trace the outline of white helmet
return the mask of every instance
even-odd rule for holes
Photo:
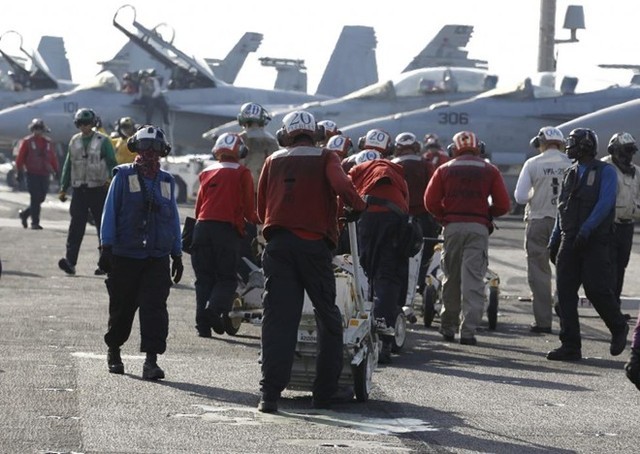
[[[259,126],[265,126],[270,122],[271,118],[269,114],[260,104],[254,103],[246,103],[241,106],[241,110],[237,117],[238,122],[242,127],[250,123],[255,123]]]
[[[279,144],[286,147],[290,145],[295,137],[301,135],[306,135],[315,141],[317,134],[317,124],[314,116],[310,113],[306,111],[295,111],[289,113],[284,117],[282,126],[277,132],[276,136]]]
[[[220,160],[224,155],[235,159],[241,159],[245,158],[248,152],[248,150],[239,134],[231,133],[224,133],[217,139],[215,144],[212,149],[212,152],[216,159]]]
[[[361,137],[358,142],[359,148],[362,150],[375,150],[386,155],[393,153],[393,143],[390,135],[385,131],[378,129],[372,129],[367,132],[365,136]]]
[[[549,143],[554,142],[563,147],[565,143],[564,135],[558,128],[551,126],[545,126],[540,129],[538,133],[535,137],[530,140],[530,145],[535,148],[539,148],[541,144],[545,144]]]
[[[171,150],[171,146],[168,141],[164,132],[162,129],[152,125],[142,125],[136,132],[136,133],[127,140],[127,146],[129,151],[137,153],[144,151],[152,150],[157,153],[162,157],[167,156]]]
[[[351,149],[352,147],[352,143],[349,137],[341,135],[335,135],[330,138],[325,146],[326,149],[336,152],[341,158],[345,158]]]
[[[355,155],[355,159],[356,165],[358,165],[368,161],[378,160],[383,158],[382,154],[376,150],[365,149]]]

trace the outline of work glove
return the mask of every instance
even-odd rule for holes
[[[344,216],[343,218],[345,223],[357,222],[363,211],[361,211],[350,209],[345,208],[344,212]]]
[[[559,242],[548,243],[550,244],[547,246],[549,253],[549,258],[552,264],[556,265],[556,260],[559,248]]]
[[[112,246],[104,245],[99,248],[100,250],[100,256],[98,262],[98,266],[103,272],[110,273],[113,269],[113,261]]]
[[[640,390],[640,348],[632,348],[631,353],[630,359],[625,365],[625,370],[627,378]]]
[[[579,233],[574,240],[573,244],[573,248],[574,252],[579,254],[581,253],[585,250],[587,243],[587,238],[583,235]]]
[[[62,190],[58,193],[58,197],[61,202],[66,202],[67,200],[67,196],[65,191],[63,190]]]
[[[182,261],[182,256],[176,255],[171,255],[172,262],[171,271],[171,275],[175,284],[179,283],[181,279],[183,274],[184,268]]]
[[[17,171],[16,181],[21,184],[24,180],[24,173],[23,171],[19,171],[18,173]]]

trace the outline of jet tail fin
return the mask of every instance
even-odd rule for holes
[[[13,30],[9,30],[0,36],[0,40],[9,35],[15,35],[18,39],[18,49],[24,54],[26,58],[19,59],[18,57],[12,56],[0,48],[0,54],[4,58],[15,73],[14,80],[25,88],[36,89],[58,89],[58,84],[57,79],[52,73],[38,51],[29,52],[23,46],[23,40],[21,34]],[[27,65],[31,66],[29,69]]]
[[[207,63],[211,66],[216,76],[225,82],[233,84],[246,60],[249,53],[257,51],[262,42],[263,34],[251,32],[246,32],[231,50],[223,60],[206,59]]]
[[[42,36],[39,43],[37,50],[49,69],[56,79],[68,80],[72,80],[69,61],[66,55],[66,50],[63,37],[47,36]]]
[[[446,66],[471,67],[487,69],[488,65],[488,61],[469,59],[468,53],[465,49],[472,35],[474,26],[449,24],[444,26],[437,34],[403,71],[406,72],[411,70],[429,67]]]
[[[344,26],[318,87],[316,94],[328,95],[338,97],[349,93],[378,81],[377,65],[375,51],[377,43],[373,27],[363,26]]]

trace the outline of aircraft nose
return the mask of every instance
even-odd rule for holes
[[[209,141],[213,142],[221,135],[225,133],[239,133],[243,129],[239,126],[237,121],[232,121],[217,127],[209,130],[202,134],[202,138]]]

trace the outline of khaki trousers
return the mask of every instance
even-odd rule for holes
[[[485,278],[488,266],[488,230],[486,226],[473,222],[446,224],[444,231],[443,271],[445,275],[442,292],[443,306],[441,313],[441,332],[446,335],[453,335],[459,330],[461,338],[469,338],[475,335],[476,329],[481,322],[485,298]]]
[[[552,296],[552,274],[547,246],[555,223],[555,218],[546,217],[541,219],[534,219],[527,221],[525,229],[525,240],[524,245],[527,261],[527,277],[532,295],[534,320],[537,327],[548,328],[552,327],[552,308],[554,303]]]

